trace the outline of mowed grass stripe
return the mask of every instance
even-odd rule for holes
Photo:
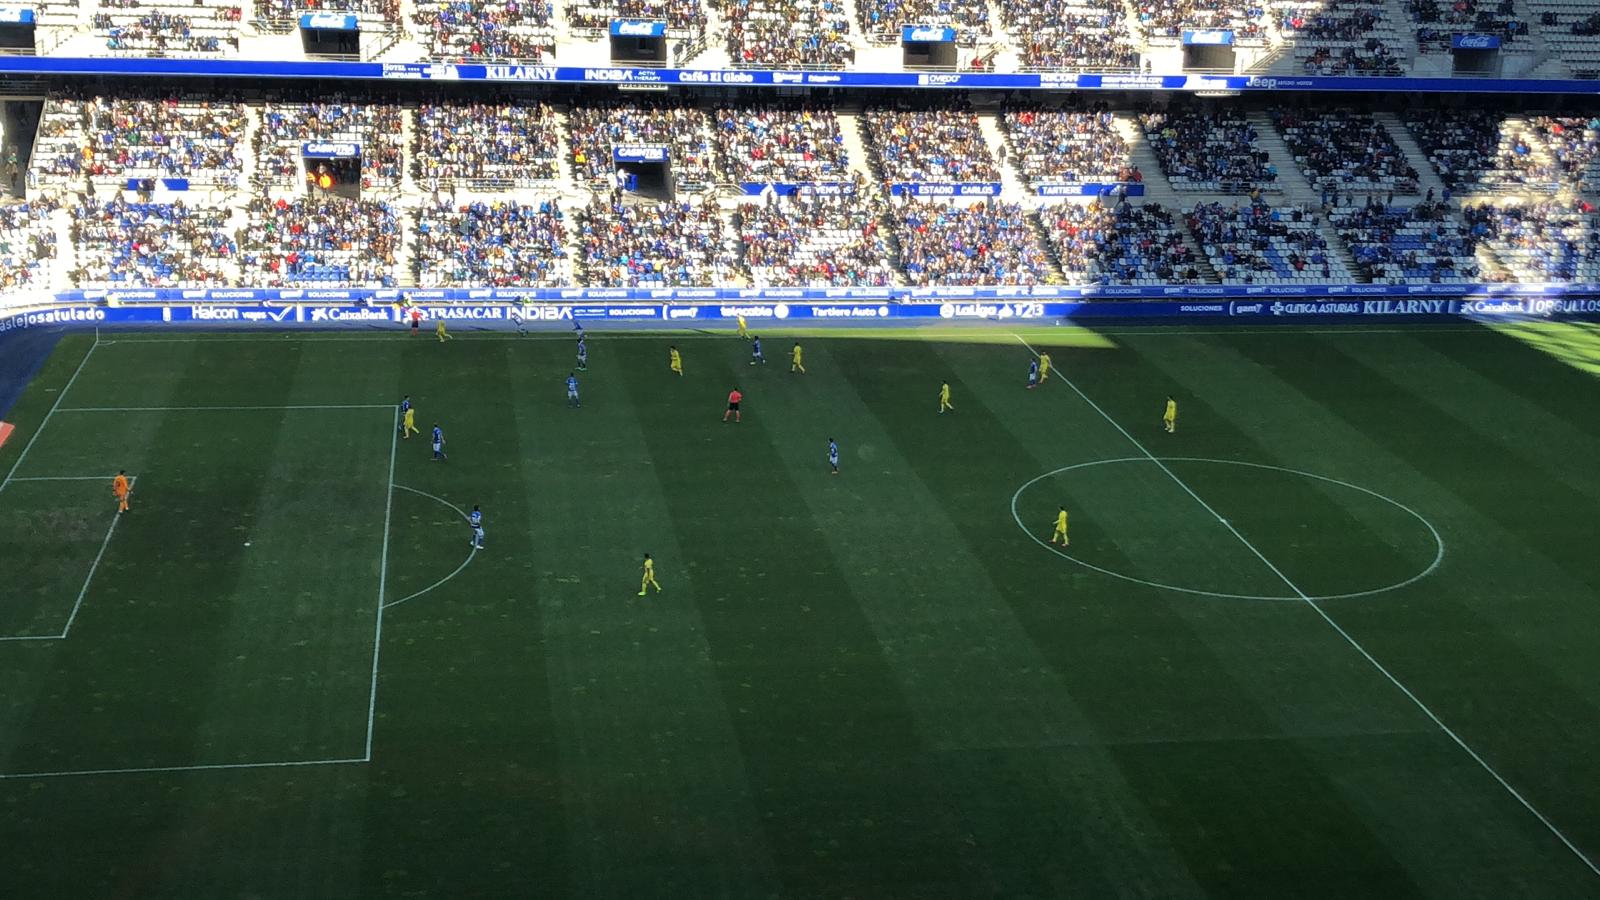
[[[528,452],[511,411],[519,402],[514,365],[498,347],[472,347],[396,335],[381,340],[387,355],[349,377],[363,381],[362,392],[398,400],[410,393],[423,434],[399,442],[395,481],[452,502],[466,512],[479,503],[486,513],[486,546],[456,578],[403,605],[386,609],[372,763],[364,772],[369,784],[359,810],[362,846],[350,851],[362,860],[360,893],[471,896],[564,891],[565,842],[559,798],[561,776],[539,642],[539,589],[533,565],[545,551],[525,525],[535,513],[521,484]],[[397,490],[391,529],[389,603],[447,576],[470,553],[468,524],[450,508],[416,494]],[[435,421],[445,430],[449,462],[433,462],[428,432]],[[341,350],[316,347],[336,367]],[[377,426],[386,440],[392,417]]]
[[[53,665],[34,686],[16,686],[37,697],[31,718],[4,765],[7,772],[177,765],[229,761],[203,758],[199,744],[214,680],[227,677],[227,663],[217,648],[227,633],[231,610],[226,601],[238,588],[246,566],[243,554],[216,551],[218,538],[233,524],[253,516],[268,486],[261,474],[270,468],[280,422],[264,422],[260,441],[239,444],[223,455],[196,454],[192,448],[210,446],[216,424],[185,415],[140,414],[112,414],[116,419],[58,415],[40,441],[39,452],[62,446],[97,463],[97,471],[130,455],[146,464],[129,470],[141,476],[134,512],[126,516],[103,560],[72,637],[53,650]],[[115,381],[116,365],[88,367],[78,383],[88,390]],[[169,388],[210,377],[204,367],[180,367]],[[286,380],[262,388],[286,393]],[[132,416],[142,420],[137,428],[122,427]],[[144,397],[148,401],[165,401],[166,393]]]
[[[1278,738],[1283,729],[1278,711],[1255,700],[1249,682],[1263,676],[1255,657],[1259,650],[1240,639],[1257,620],[1292,625],[1287,605],[1210,601],[1098,583],[1074,590],[1099,602],[1063,603],[1024,585],[1011,591],[1013,603],[1041,646],[1068,655],[1061,664],[1083,707],[1106,736],[1119,767],[1125,767],[1120,746],[1140,746],[1148,756],[1159,756],[1167,745],[1178,749],[1190,742],[1228,744],[1267,741],[1284,745],[1277,755],[1280,776],[1300,781],[1309,787],[1292,801],[1293,815],[1322,823],[1349,837],[1338,850],[1379,871],[1399,871],[1311,758],[1297,753],[1292,742]],[[1219,866],[1216,850],[1195,843],[1194,823],[1171,814],[1172,788],[1125,773],[1126,780],[1197,879]],[[987,424],[986,471],[1015,471],[1030,465],[1030,451],[1006,429],[1005,414]],[[1044,433],[1046,438],[1067,430],[1080,442],[1126,440],[1087,406]],[[1241,805],[1213,811],[1218,818],[1248,818],[1254,781],[1246,768],[1236,772]],[[982,553],[997,581],[1015,581],[1033,571],[1029,565],[1001,570],[1006,551]],[[954,519],[968,525],[970,540],[992,544],[978,533],[986,513],[973,497],[973,509],[953,508]],[[1215,774],[1179,764],[1173,780],[1206,782]],[[1047,402],[1051,398],[1017,389],[1024,399],[997,396],[998,407],[1019,402]],[[1141,647],[1130,635],[1160,633],[1158,644]],[[1248,857],[1221,860],[1223,868],[1248,866]],[[963,348],[940,348],[948,356],[963,356]],[[951,497],[966,501],[975,492],[958,490]],[[1046,597],[1057,603],[1053,610],[1045,606]],[[1107,629],[1112,614],[1121,618]]]
[[[1564,767],[1554,773],[1535,759],[1565,759],[1566,739],[1550,739],[1549,710],[1587,707],[1559,685],[1551,696],[1536,685],[1548,679],[1531,658],[1503,667],[1487,660],[1506,658],[1500,648],[1480,656],[1480,647],[1498,645],[1510,634],[1518,641],[1537,640],[1550,629],[1492,625],[1483,614],[1507,602],[1542,622],[1561,610],[1541,597],[1516,596],[1517,585],[1565,575],[1536,556],[1524,556],[1516,536],[1469,505],[1448,484],[1470,444],[1451,443],[1448,431],[1440,438],[1437,417],[1425,419],[1419,432],[1404,431],[1397,423],[1411,421],[1402,409],[1375,404],[1367,415],[1341,415],[1359,408],[1351,398],[1380,396],[1353,377],[1361,366],[1340,360],[1335,349],[1286,343],[1269,351],[1257,343],[1217,338],[1215,352],[1172,357],[1174,373],[1226,400],[1226,410],[1234,420],[1250,421],[1282,460],[1325,458],[1329,470],[1406,497],[1439,525],[1449,545],[1448,564],[1432,577],[1395,594],[1353,601],[1335,601],[1327,608],[1352,634],[1546,813],[1571,826],[1573,818],[1561,816],[1572,779],[1588,791],[1587,777]],[[1472,867],[1500,857],[1500,847],[1526,845],[1514,835],[1529,834],[1561,849],[1540,824],[1485,774],[1473,772],[1468,766],[1456,795],[1484,792],[1500,804],[1500,815],[1462,830],[1457,838],[1481,849],[1466,861]],[[1516,868],[1468,869],[1462,877],[1523,879],[1549,863],[1544,857],[1520,860]],[[1391,704],[1410,714],[1410,702],[1373,672],[1367,678],[1376,708]],[[1229,389],[1241,360],[1259,367],[1251,394]],[[1407,861],[1412,868],[1438,868],[1437,858],[1427,846],[1412,846]],[[1495,683],[1484,688],[1504,701],[1485,701],[1485,691],[1466,686],[1474,671]],[[1395,805],[1386,814],[1407,823],[1424,812]],[[1556,867],[1581,865],[1568,854]],[[1314,370],[1298,364],[1308,358],[1318,361]],[[1450,373],[1444,370],[1434,381],[1448,384]],[[1400,344],[1393,352],[1403,355],[1412,351]]]
[[[868,408],[846,373],[851,358],[877,355],[877,345],[819,341],[806,344],[809,373],[769,387],[771,414],[763,419],[855,596],[866,613],[929,746],[937,750],[968,828],[994,862],[984,865],[984,892],[1002,896],[1063,892],[1097,896],[1140,895],[1162,888],[1171,896],[1181,894],[1187,871],[1127,786],[1086,716],[1075,704],[1067,680],[1042,655],[939,498],[946,486],[925,483],[903,453],[934,454],[969,426],[950,412],[940,418],[933,403],[906,403],[887,421]],[[821,442],[831,435],[842,441],[842,475],[829,476]],[[896,385],[917,399],[926,394],[926,375]],[[982,420],[983,409],[969,395],[965,409],[972,421]],[[1040,584],[1064,583],[1059,570]],[[890,425],[918,432],[909,440]],[[1032,875],[1055,869],[1053,878]]]
[[[658,349],[643,345],[626,374],[677,537],[694,576],[713,661],[744,754],[756,805],[787,896],[959,896],[968,894],[973,848],[961,840],[940,773],[925,750],[914,716],[848,582],[842,577],[798,486],[785,468],[766,420],[777,413],[765,399],[786,367],[781,347],[768,347],[771,361],[764,371],[752,371],[738,343],[684,359],[688,374],[680,384],[667,379],[664,340]],[[738,383],[746,394],[744,424],[719,424],[727,389]]]
[[[684,418],[696,404],[681,405],[683,384],[665,378],[665,352],[643,352],[596,337],[590,341],[591,369],[580,374],[583,408],[566,409],[564,380],[573,365],[573,344],[544,342],[516,345],[514,383],[516,425],[524,446],[520,479],[525,489],[542,628],[538,635],[561,768],[570,889],[574,896],[628,897],[654,893],[740,898],[772,895],[778,886],[735,735],[713,665],[699,605],[701,572],[682,550],[668,514],[659,464],[652,458],[641,421],[639,403],[673,409]],[[664,592],[636,598],[644,552],[653,553]],[[628,379],[630,370],[650,378],[650,396],[636,397]]]

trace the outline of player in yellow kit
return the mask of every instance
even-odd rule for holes
[[[446,323],[442,317],[436,323],[436,334],[438,341],[442,343],[453,338],[448,333]]]
[[[1167,399],[1163,418],[1164,428],[1167,433],[1175,433],[1176,427],[1177,407],[1174,398],[1169,395]]]
[[[643,575],[641,585],[641,589],[637,596],[646,596],[647,588],[653,585],[659,593],[662,589],[656,580],[654,572],[654,564],[649,554],[645,553],[643,559]]]
[[[1054,530],[1050,543],[1055,544],[1058,536],[1063,547],[1069,545],[1068,534],[1068,514],[1064,507],[1061,507],[1056,518]]]
[[[1041,353],[1039,359],[1040,363],[1038,384],[1042,384],[1047,380],[1051,367],[1051,360],[1048,353]]]
[[[680,351],[674,345],[669,347],[669,360],[671,370],[681,377],[684,373],[682,367]]]
[[[748,332],[746,320],[743,315],[736,316],[737,328],[737,333],[738,337],[748,340],[750,336]]]
[[[953,411],[954,408],[950,401],[950,396],[951,392],[948,382],[943,382],[939,394],[939,413],[943,414],[946,410]]]
[[[420,430],[415,426],[415,413],[414,409],[409,408],[405,411],[403,422],[402,437],[408,439],[411,434],[420,434]]]
[[[802,363],[802,356],[803,352],[801,346],[798,342],[793,345],[792,354],[791,374],[797,371],[801,374],[805,374],[806,371]]]

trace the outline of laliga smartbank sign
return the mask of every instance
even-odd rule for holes
[[[1012,318],[1037,319],[1045,317],[1045,306],[1041,303],[945,303],[940,306],[939,313],[941,318],[950,319],[1008,319]]]

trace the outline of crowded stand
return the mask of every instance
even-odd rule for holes
[[[325,101],[309,103],[273,103],[263,110],[256,140],[259,155],[257,179],[264,184],[279,185],[300,184],[307,176],[301,154],[305,142],[352,142],[360,146],[362,187],[398,189],[402,176],[402,109],[397,105],[383,105],[360,102]]]
[[[554,198],[525,205],[510,201],[460,203],[437,197],[417,212],[414,249],[415,280],[420,287],[492,286],[558,286],[572,282],[567,260],[565,216]]]
[[[76,286],[165,287],[217,287],[235,284],[233,265],[238,247],[227,233],[228,209],[197,208],[178,201],[170,203],[130,202],[120,196],[104,204],[90,199],[73,208],[72,233],[78,264],[71,278]]]
[[[1552,116],[1508,117],[1505,113],[1470,109],[1414,111],[1406,121],[1446,185],[1456,192],[1523,190],[1550,191],[1579,188],[1588,184],[1600,144],[1600,120]]]
[[[1117,125],[1115,116],[1106,104],[1098,103],[1089,109],[1053,108],[1037,104],[1009,107],[1002,111],[1000,119],[1012,160],[1029,184],[1140,182],[1143,176],[1131,163],[1130,150]]]
[[[401,20],[400,0],[255,0],[255,14],[258,22],[270,31],[285,32],[295,29],[300,13],[343,13],[378,17],[387,31],[397,28]]]
[[[1268,155],[1257,146],[1259,135],[1241,110],[1230,108],[1173,106],[1141,114],[1139,120],[1149,145],[1175,190],[1238,193],[1271,187],[1277,182],[1277,172]]]
[[[1584,200],[1549,200],[1535,203],[1467,206],[1461,211],[1474,235],[1482,240],[1519,282],[1600,282],[1600,216],[1593,205]]]
[[[572,28],[600,32],[606,29],[613,19],[645,20],[665,22],[669,34],[676,36],[698,35],[704,31],[707,23],[706,12],[701,0],[610,0],[602,3],[595,0],[574,0],[566,6],[569,24]]]
[[[128,99],[98,96],[81,103],[85,149],[81,151],[84,171],[92,177],[124,181],[130,178],[184,178],[196,185],[238,186],[244,160],[238,146],[248,127],[243,104],[229,101],[164,99],[154,100]]]
[[[1262,284],[1347,282],[1351,277],[1342,262],[1334,256],[1319,229],[1317,214],[1298,206],[1275,208],[1257,198],[1245,204],[1201,203],[1187,213],[1187,223],[1224,283]]]
[[[139,0],[118,0],[100,3],[100,11],[93,15],[91,23],[96,32],[105,36],[107,50],[117,55],[158,56],[207,56],[238,52],[239,34],[237,26],[242,14],[241,8],[233,5],[212,6],[202,3],[173,5],[169,8],[142,4]]]
[[[800,195],[792,197],[771,196],[739,205],[733,217],[744,263],[755,286],[807,286],[811,287],[886,286],[894,283],[895,275],[888,247],[880,228],[880,211],[875,202],[854,196],[823,197]]]
[[[1476,282],[1480,280],[1481,270],[1476,253],[1478,241],[1464,223],[1454,218],[1445,203],[1424,201],[1408,206],[1387,203],[1374,196],[1361,205],[1334,209],[1329,216],[1353,258],[1359,275],[1372,282],[1388,284],[1430,283],[1436,284]]]
[[[325,196],[314,198],[279,199],[256,198],[247,205],[248,222],[240,242],[240,257],[245,283],[270,287],[299,286],[394,286],[401,232],[399,212],[388,203]]]
[[[1409,165],[1403,152],[1371,114],[1350,109],[1305,107],[1281,108],[1271,110],[1273,121],[1307,179],[1320,190],[1342,192],[1383,192],[1413,194],[1418,190],[1419,173]]]
[[[557,113],[547,104],[524,101],[423,104],[417,114],[413,163],[418,184],[429,191],[445,187],[463,187],[475,190],[524,188],[559,177],[560,142]]]
[[[987,0],[859,0],[860,13],[863,19],[863,30],[869,40],[878,43],[899,42],[905,26],[928,27],[946,27],[955,29],[957,43],[970,47],[979,39],[992,33]]]
[[[596,196],[578,216],[576,245],[588,286],[653,287],[730,284],[738,273],[738,256],[726,241],[721,215],[714,204],[698,202],[625,203],[619,199]]]
[[[1595,171],[1597,154],[1600,154],[1600,117],[1573,117],[1538,116],[1527,119],[1530,129],[1543,145],[1543,151],[1548,158],[1550,179],[1561,189],[1590,189],[1596,184]]]
[[[1447,188],[1456,191],[1479,185],[1493,166],[1500,149],[1505,116],[1501,113],[1467,108],[1457,109],[1412,109],[1403,120]]]
[[[1138,0],[1133,5],[1139,25],[1152,38],[1179,38],[1184,30],[1232,30],[1236,43],[1262,40],[1265,12],[1258,0]]]
[[[413,21],[420,32],[430,58],[457,61],[503,60],[508,61],[539,62],[554,58],[556,36],[552,24],[552,3],[548,0],[500,0],[491,3],[474,0],[418,0]]]
[[[943,106],[923,109],[868,108],[862,116],[866,134],[875,150],[885,181],[906,183],[997,182],[1002,180],[985,140],[976,113],[964,106]]]
[[[851,180],[843,135],[838,117],[830,107],[812,104],[726,108],[716,110],[716,139],[728,177],[735,182],[843,182]]]
[[[1529,25],[1517,16],[1515,0],[1406,0],[1405,6],[1416,24],[1417,47],[1421,53],[1451,52],[1452,35],[1466,33],[1499,37],[1503,52],[1526,49],[1517,39],[1529,33]]]
[[[843,0],[726,0],[723,10],[729,59],[737,66],[827,69],[846,68],[855,62],[855,52],[849,38],[849,17]]]
[[[1097,199],[1084,203],[1066,203],[1041,209],[1038,214],[1047,240],[1054,251],[1065,281],[1076,284],[1155,285],[1168,284],[1197,284],[1203,280],[1200,263],[1186,242],[1174,216],[1158,204],[1137,205],[1126,202],[1107,205]]]
[[[57,241],[48,219],[55,206],[51,201],[34,201],[0,205],[0,290],[49,286],[52,263],[57,257]]]
[[[1125,13],[1121,3],[1110,0],[1000,0],[999,8],[1002,20],[1017,47],[1023,66],[1030,69],[1078,69],[1094,71],[1130,70],[1138,68],[1140,51],[1125,23]]]
[[[708,185],[713,181],[714,155],[708,115],[698,107],[678,101],[637,98],[629,100],[599,100],[575,107],[567,114],[572,146],[574,178],[609,187],[615,183],[614,146],[626,144],[664,145],[668,147],[671,172],[678,187],[692,189]]]
[[[1292,43],[1306,75],[1399,76],[1402,72],[1400,58],[1394,49],[1404,41],[1395,25],[1386,18],[1384,5],[1376,0],[1334,3],[1307,3],[1302,0],[1274,4],[1280,33],[1286,42]]]
[[[1019,204],[990,200],[967,203],[918,200],[904,197],[890,204],[890,211],[905,273],[912,285],[1028,285],[1052,282],[1049,260],[1037,241],[1028,212]]]

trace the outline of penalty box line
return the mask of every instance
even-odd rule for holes
[[[1536,807],[1408,687],[1323,609],[1319,603],[1300,588],[1243,535],[1158,458],[1064,374],[1060,374],[1060,380],[1111,425],[1141,453],[1159,468],[1229,531],[1282,581],[1290,590],[1378,672],[1408,699],[1452,741],[1555,837],[1595,875],[1600,877],[1600,866],[1586,854],[1540,810]],[[1039,352],[1019,335],[1013,335],[1032,354],[1038,358]]]

